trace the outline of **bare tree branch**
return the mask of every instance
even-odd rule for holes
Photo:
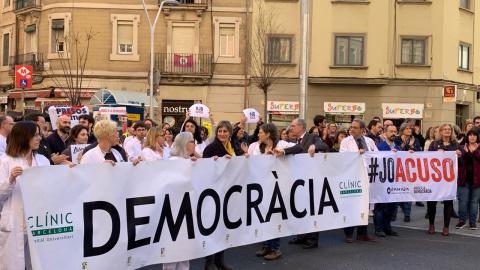
[[[291,59],[291,47],[294,42],[293,37],[289,46],[285,46],[279,42],[275,43],[274,37],[285,36],[283,25],[278,20],[278,14],[272,2],[267,7],[263,0],[255,0],[257,9],[254,13],[255,15],[252,25],[252,40],[247,48],[250,66],[250,70],[254,84],[263,92],[265,101],[263,116],[267,116],[267,104],[268,92],[273,91],[273,86],[277,80],[286,74],[290,67],[280,60],[281,56],[289,54]]]

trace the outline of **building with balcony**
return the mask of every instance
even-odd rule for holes
[[[467,121],[480,113],[480,95],[478,94],[480,55],[475,53],[480,46],[479,35],[476,35],[480,11],[480,5],[472,0],[391,0],[380,1],[358,0],[331,0],[325,1],[310,1],[309,68],[308,101],[308,124],[313,125],[311,120],[315,114],[327,114],[329,119],[348,125],[353,117],[362,117],[368,121],[376,115],[383,119],[392,119],[398,125],[406,118],[416,118],[424,133],[428,127],[445,122],[454,123],[463,127]],[[298,78],[299,38],[292,45],[291,56],[286,57],[292,68],[269,94],[268,101],[274,104],[299,101]],[[290,0],[269,0],[264,3],[275,7],[282,21],[285,34],[283,38],[298,37],[300,26],[300,1]],[[262,109],[262,95],[251,95],[251,104],[258,110]],[[443,98],[450,88],[445,86],[456,86],[456,98]],[[283,113],[273,106],[270,113],[279,119]],[[258,15],[253,8],[253,20]],[[250,93],[258,92],[251,87]],[[287,40],[283,46],[289,46]]]
[[[77,66],[88,56],[82,78],[83,103],[88,105],[90,96],[100,89],[126,90],[145,93],[149,91],[148,74],[150,67],[150,26],[141,2],[133,4],[129,0],[90,2],[92,1],[9,0],[9,8],[4,7],[0,16],[10,16],[12,24],[6,25],[2,19],[0,30],[9,34],[8,53],[2,53],[2,68],[0,72],[0,87],[4,86],[10,93],[9,110],[21,111],[20,89],[11,89],[15,72],[14,67],[19,64],[28,64],[33,66],[34,83],[32,88],[24,91],[25,106],[29,109],[45,110],[48,105],[64,104],[68,80],[76,80]],[[244,106],[245,78],[244,45],[241,41],[245,35],[247,9],[245,0],[240,1],[218,0],[180,0],[178,6],[164,6],[155,29],[154,52],[154,64],[161,72],[161,81],[154,97],[160,106],[155,109],[153,118],[159,122],[183,122],[184,108],[197,102],[207,104],[218,119],[239,119]],[[157,0],[145,0],[152,24],[160,5]],[[93,34],[93,39],[87,40],[87,33]],[[73,75],[65,76],[66,70]],[[172,109],[181,106],[181,111]]]

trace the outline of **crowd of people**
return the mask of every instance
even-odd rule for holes
[[[247,117],[242,117],[239,122],[233,124],[228,121],[220,121],[217,125],[210,113],[211,132],[196,122],[188,113],[181,127],[171,127],[166,123],[158,125],[151,119],[129,123],[124,131],[119,131],[116,122],[108,120],[95,121],[91,115],[80,115],[79,125],[72,127],[69,116],[60,116],[55,123],[56,129],[49,135],[46,130],[46,121],[42,114],[30,114],[16,124],[10,116],[0,116],[0,239],[0,260],[7,269],[31,269],[30,259],[21,190],[16,181],[25,168],[36,166],[108,163],[113,166],[119,162],[130,162],[133,166],[143,162],[161,160],[189,159],[193,162],[201,158],[210,158],[217,160],[220,156],[229,159],[235,156],[270,155],[278,156],[306,153],[313,157],[316,152],[358,152],[362,154],[366,151],[455,151],[458,157],[458,216],[454,210],[452,200],[443,201],[444,213],[443,235],[449,235],[449,225],[452,217],[459,219],[456,229],[462,229],[468,222],[470,230],[476,230],[480,196],[480,151],[479,146],[480,116],[474,118],[473,123],[467,123],[463,129],[447,123],[428,128],[424,138],[414,120],[408,119],[397,128],[390,119],[382,122],[377,116],[366,124],[362,119],[354,118],[348,129],[327,120],[325,115],[316,115],[313,120],[313,126],[308,130],[306,120],[297,118],[286,128],[279,131],[274,124],[264,123],[261,115],[252,135],[245,131]],[[396,220],[398,205],[403,209],[404,222],[410,222],[412,202],[378,203],[371,206],[376,237],[399,236],[392,228],[391,222]],[[267,260],[274,260],[282,257],[279,238],[266,241],[256,255]],[[226,263],[223,251],[205,258],[205,270],[223,269],[235,269]],[[289,244],[301,244],[304,249],[318,248],[319,232],[296,236]],[[426,218],[429,222],[428,234],[436,233],[434,225],[437,202],[427,202]],[[357,226],[356,241],[376,242],[375,238],[368,235],[367,226]],[[164,264],[162,269],[189,269],[189,261]],[[78,160],[73,160],[70,145],[80,145],[89,144],[78,157]],[[355,227],[344,228],[346,243],[353,243]],[[423,207],[423,202],[415,202],[416,206]]]

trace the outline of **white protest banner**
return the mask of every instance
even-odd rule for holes
[[[81,115],[85,114],[89,114],[89,110],[87,106],[50,106],[48,110],[48,111],[52,125],[52,127],[55,131],[57,129],[56,122],[58,118],[59,117],[63,115],[69,116],[71,120],[71,124],[70,126],[71,128],[75,126],[79,123],[79,121],[78,117]]]
[[[457,157],[455,151],[436,152],[414,152],[416,153],[386,151],[376,152],[368,151],[363,154],[370,185],[370,203],[402,202],[417,201],[430,201],[451,200],[455,199],[457,192]]]
[[[248,108],[243,110],[244,114],[244,115],[247,119],[248,120],[244,123],[257,123],[259,120],[259,112],[252,108]]]
[[[23,194],[31,254],[34,269],[81,269],[86,266],[90,269],[136,269],[145,265],[188,260],[206,256],[228,248],[260,242],[270,239],[298,234],[368,224],[368,184],[361,156],[357,153],[330,154],[318,154],[313,158],[306,154],[277,158],[270,156],[233,157],[229,160],[220,157],[216,162],[212,158],[196,160],[163,160],[151,162],[142,162],[135,166],[130,163],[104,164],[79,165],[72,168],[65,166],[32,167],[25,170],[19,180]]]
[[[190,114],[190,116],[194,117],[209,118],[209,108],[203,104],[194,104],[189,108]]]
[[[70,146],[71,148],[71,159],[73,163],[78,164],[79,164],[78,159],[79,154],[88,146],[90,145],[88,144],[74,144]]]
[[[99,113],[101,114],[118,115],[126,115],[127,113],[127,108],[125,107],[100,107],[99,109]]]

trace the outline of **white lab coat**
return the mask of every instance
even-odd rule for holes
[[[16,181],[11,184],[9,182],[10,173],[13,168],[19,166],[25,169],[28,165],[25,158],[14,158],[8,156],[0,162],[0,202],[4,203],[2,211],[0,215],[0,269],[19,270],[32,269],[29,255],[26,226],[28,225],[25,219],[23,199],[21,189],[18,182],[19,176]],[[36,154],[33,159],[32,166],[45,166],[50,165],[50,161],[42,155]]]
[[[99,146],[96,146],[96,147],[90,150],[82,156],[80,165],[81,164],[85,164],[104,163],[105,161],[105,153],[101,150]],[[114,156],[118,163],[119,162],[123,162],[123,159],[120,153],[116,150],[112,148],[110,149]]]
[[[348,136],[348,137],[342,140],[340,147],[339,152],[358,152],[359,150],[356,142],[353,136]],[[367,145],[368,151],[378,151],[378,150],[373,140],[365,136],[363,136]]]

